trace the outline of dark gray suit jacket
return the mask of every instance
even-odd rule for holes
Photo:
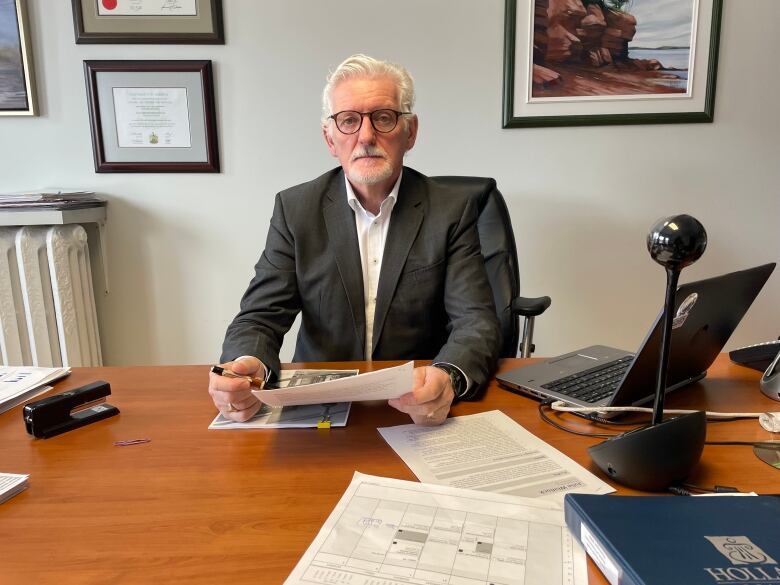
[[[377,292],[372,358],[376,360],[430,359],[458,365],[478,387],[489,379],[500,349],[500,330],[480,250],[476,226],[477,212],[475,198],[448,193],[421,174],[405,166],[389,228]],[[354,214],[347,201],[344,173],[340,167],[308,182],[278,193],[265,248],[255,268],[256,273],[242,299],[240,311],[228,328],[223,345],[222,362],[254,354],[277,375],[280,368],[278,356],[283,337],[299,312],[303,312],[294,361],[337,361],[365,359],[365,313],[361,263]]]

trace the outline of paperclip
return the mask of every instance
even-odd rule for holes
[[[148,443],[152,440],[147,438],[145,439],[137,439],[117,441],[114,442],[114,446],[128,446]]]

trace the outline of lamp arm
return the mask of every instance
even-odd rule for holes
[[[663,417],[663,410],[667,379],[668,359],[669,354],[676,293],[680,270],[676,267],[666,267],[667,281],[664,309],[663,325],[659,356],[659,361],[653,409],[652,426],[660,423]]]

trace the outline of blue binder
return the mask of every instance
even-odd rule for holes
[[[617,496],[566,494],[564,501],[566,525],[612,585],[731,585],[741,583],[753,585],[780,585],[780,498],[771,496],[756,496],[680,497],[674,496]]]

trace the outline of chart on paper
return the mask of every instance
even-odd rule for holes
[[[495,494],[484,494],[444,487],[362,476],[368,479],[347,492],[291,576],[286,583],[348,583],[352,585],[398,584],[507,585],[572,585],[586,582],[584,553],[572,540],[564,524],[559,507],[534,500],[534,505],[515,503],[528,501]]]

